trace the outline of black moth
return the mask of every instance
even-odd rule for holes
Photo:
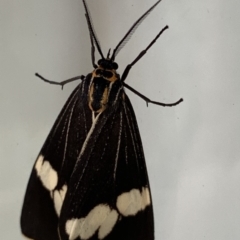
[[[80,78],[82,81],[74,90],[60,113],[51,131],[38,156],[33,168],[27,188],[21,215],[21,227],[23,235],[28,239],[41,240],[73,240],[77,239],[88,240],[154,240],[153,210],[149,183],[142,145],[135,115],[131,104],[123,88],[127,88],[148,102],[164,106],[173,106],[179,104],[183,99],[171,104],[166,104],[152,101],[132,88],[124,82],[131,68],[147,51],[168,27],[163,28],[150,44],[137,57],[132,63],[127,66],[121,77],[117,72],[118,65],[114,61],[117,54],[124,45],[129,37],[144,19],[157,5],[162,0],[158,1],[136,21],[114,50],[110,58],[110,50],[107,57],[103,56],[98,40],[94,32],[85,0],[83,0],[92,46],[92,62],[94,70],[86,76],[80,76],[66,80],[60,83],[50,81],[37,74],[40,78],[49,83],[62,85]],[[95,62],[95,46],[102,57],[96,66]]]

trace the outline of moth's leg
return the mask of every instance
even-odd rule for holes
[[[58,82],[50,80],[47,79],[37,73],[35,75],[42,80],[50,84],[53,84],[62,86],[62,89],[64,85],[68,83],[72,82],[76,80],[80,80],[78,79],[84,80],[85,78],[85,76],[84,75],[78,76],[68,79],[64,80],[60,82]]]
[[[151,42],[146,48],[147,49],[145,49],[139,53],[139,54],[132,63],[128,64],[123,73],[121,79],[122,82],[124,82],[127,77],[129,72],[133,65],[135,65],[147,52],[150,47],[151,49],[151,47],[157,40],[166,29],[168,29],[168,26],[165,26]]]
[[[177,101],[178,102],[170,103],[165,103],[153,101],[148,98],[139,92],[137,91],[133,88],[125,83],[123,83],[124,88],[125,87],[137,95],[141,98],[146,101],[147,107],[149,102],[150,103],[166,107],[171,107],[177,105],[183,101],[183,99],[182,98]]]

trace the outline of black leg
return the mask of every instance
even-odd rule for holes
[[[79,79],[83,80],[85,79],[85,75],[84,77],[83,75],[74,77],[60,82],[57,82],[46,79],[37,73],[35,75],[41,79],[42,80],[48,83],[62,86],[62,89],[64,85],[68,83],[72,82],[76,80],[80,80]]]
[[[137,64],[135,63],[137,62],[146,54],[148,50],[157,40],[166,29],[168,29],[168,26],[165,26],[152,41],[147,47],[146,49],[145,49],[141,52],[139,54],[135,59],[133,62],[128,65],[127,66],[124,71],[121,78],[121,81],[124,82],[127,77],[129,72],[133,65]]]
[[[146,101],[148,107],[148,103],[150,103],[158,105],[165,107],[171,107],[177,105],[183,101],[183,99],[182,98],[177,101],[178,102],[170,103],[164,103],[153,101],[148,98],[142,94],[137,91],[136,90],[125,83],[123,83],[124,88],[125,87],[140,97],[144,100]]]

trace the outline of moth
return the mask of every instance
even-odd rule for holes
[[[81,83],[74,90],[61,111],[42,148],[34,164],[27,188],[21,215],[21,225],[22,233],[27,239],[42,240],[136,240],[154,240],[153,206],[142,144],[135,114],[129,99],[124,90],[126,88],[143,98],[146,102],[164,106],[174,106],[180,103],[182,99],[174,103],[167,104],[153,101],[126,84],[125,81],[132,66],[145,55],[148,50],[168,27],[164,27],[151,42],[125,69],[121,77],[117,71],[118,65],[115,61],[116,56],[136,29],[149,13],[162,1],[158,1],[141,16],[132,26],[112,52],[108,51],[107,58],[103,54],[98,40],[94,31],[86,1],[82,0],[84,7],[90,36],[93,71],[85,76],[81,75],[58,83],[47,79],[38,74],[35,74],[46,82],[63,86],[67,83],[80,79]],[[101,57],[96,65],[95,61],[95,47]]]

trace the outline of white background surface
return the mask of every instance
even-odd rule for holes
[[[143,23],[116,59],[120,66],[120,73],[155,36],[167,23],[170,27],[140,62],[133,68],[126,82],[150,98],[160,101],[171,102],[183,97],[185,102],[175,108],[164,108],[152,105],[147,108],[143,100],[129,93],[136,112],[144,146],[153,195],[155,215],[156,240],[240,240],[240,161],[239,157],[240,123],[240,93],[240,49],[239,45],[240,35],[240,2],[236,0],[223,1],[193,0],[164,0]],[[35,159],[57,115],[76,83],[68,84],[62,92],[60,87],[46,84],[35,77],[33,73],[38,72],[53,80],[61,80],[81,74],[86,74],[92,70],[90,58],[90,41],[81,1],[45,0],[37,1],[29,0],[15,1],[0,0],[0,67],[1,71],[0,104],[1,115],[0,138],[0,238],[5,240],[20,239],[19,219],[25,188]],[[114,47],[132,24],[155,1],[131,0],[90,0],[89,6],[96,31],[105,55],[109,47]]]

